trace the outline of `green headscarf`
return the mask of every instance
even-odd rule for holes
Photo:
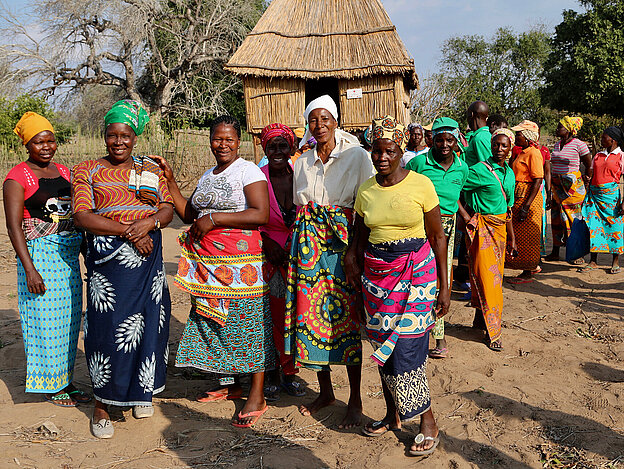
[[[137,101],[125,99],[115,103],[105,116],[105,127],[113,123],[122,123],[131,127],[137,136],[142,134],[149,119],[148,113],[145,110]]]

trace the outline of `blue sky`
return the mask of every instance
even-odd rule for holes
[[[415,60],[417,73],[423,78],[435,70],[441,56],[439,52],[444,41],[453,36],[472,34],[478,34],[487,37],[492,35],[498,27],[508,26],[519,32],[527,30],[536,24],[544,24],[551,30],[562,21],[562,10],[567,9],[582,10],[577,0],[522,0],[521,2],[505,0],[381,0],[409,51]],[[3,0],[13,10],[28,10],[30,6],[35,5],[37,0]]]

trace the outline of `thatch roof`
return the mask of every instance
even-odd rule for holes
[[[272,0],[263,16],[224,68],[238,75],[316,79],[331,77],[348,79],[376,75],[400,74],[404,76],[410,87],[417,88],[418,79],[414,69],[414,62],[397,33],[380,0]]]

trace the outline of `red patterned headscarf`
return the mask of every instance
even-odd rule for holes
[[[279,123],[273,123],[265,127],[262,131],[260,137],[263,150],[266,150],[266,145],[268,144],[269,140],[275,137],[280,136],[286,139],[292,149],[295,145],[295,136],[292,130],[287,126],[283,124]]]
[[[394,118],[388,115],[381,118],[373,120],[371,141],[383,138],[391,140],[399,146],[404,153],[409,139],[409,133],[404,125],[400,123]]]

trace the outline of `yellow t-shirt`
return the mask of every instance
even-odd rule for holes
[[[439,200],[432,182],[427,177],[415,172],[411,171],[401,182],[390,187],[383,187],[378,184],[374,176],[362,184],[357,193],[354,209],[363,218],[366,225],[371,231],[369,238],[370,243],[375,244],[409,238],[426,238],[424,223],[424,214],[439,205]]]

